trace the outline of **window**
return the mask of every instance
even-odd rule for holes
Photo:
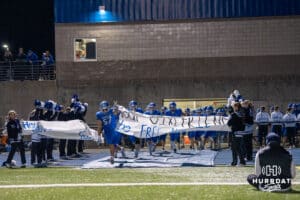
[[[85,38],[87,39],[75,39],[74,52],[74,60],[77,61],[97,61],[96,43],[96,39],[91,39]]]

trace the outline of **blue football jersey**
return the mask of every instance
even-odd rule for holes
[[[112,110],[107,111],[109,112],[104,112],[100,111],[96,113],[96,118],[102,122],[102,126],[105,131],[109,131],[114,129],[116,126],[117,120],[117,116],[114,115],[112,111]]]
[[[144,114],[149,115],[160,115],[160,112],[156,110],[152,110],[154,111],[148,111],[144,112]]]
[[[181,109],[177,109],[173,111],[169,110],[167,110],[165,115],[168,116],[182,116],[182,110]]]
[[[134,111],[140,113],[144,113],[142,109],[138,107],[137,109],[136,107]],[[133,109],[132,110],[129,106],[128,110],[130,111],[134,110]]]

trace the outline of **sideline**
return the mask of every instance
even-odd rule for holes
[[[118,187],[139,186],[195,186],[216,185],[224,186],[229,185],[249,185],[248,183],[244,182],[187,182],[179,183],[175,182],[163,183],[154,183],[151,182],[147,183],[92,183],[72,184],[73,183],[67,184],[44,184],[40,185],[36,184],[20,185],[0,185],[0,189],[25,188],[55,188],[74,187]],[[300,185],[300,182],[292,182],[293,185]]]

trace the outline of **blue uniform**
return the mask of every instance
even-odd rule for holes
[[[215,111],[216,119],[217,123],[221,123],[220,122],[222,118],[222,117],[226,117],[227,116],[226,111],[224,107],[220,107],[222,108],[217,108]],[[228,133],[227,131],[219,131],[218,133],[217,131],[215,135],[212,136],[215,137],[217,136],[217,133],[221,134],[225,134],[224,135]],[[252,115],[253,115],[251,108],[250,110],[250,116],[253,117]]]
[[[216,137],[217,133],[216,131],[208,130],[210,131],[205,131],[204,136],[204,138],[209,138],[209,137],[213,138]],[[203,115],[209,117],[207,116],[212,116],[216,115],[213,113],[211,114],[207,114]]]
[[[166,111],[166,116],[171,116],[178,117],[182,116],[182,111],[181,109],[177,109],[173,111],[170,110]],[[170,139],[172,142],[177,141],[179,141],[180,137],[180,133],[170,133]]]
[[[161,113],[159,111],[155,110],[151,111],[148,111],[144,112],[144,114],[149,115],[161,115]]]
[[[135,144],[136,143],[136,139],[138,139],[134,136],[129,136],[129,139],[132,144]],[[143,110],[141,108],[137,108],[136,107],[135,112],[142,113],[143,113]],[[130,110],[130,109],[129,108],[129,110]]]
[[[205,135],[205,131],[191,131],[193,132],[188,132],[188,137],[192,139],[192,138],[196,138],[194,139],[199,140],[204,133]],[[192,116],[197,116],[195,117],[200,116],[204,116],[201,114],[197,113],[193,113]]]
[[[143,114],[150,115],[161,115],[161,113],[159,111],[155,110],[151,111],[147,111]],[[155,136],[157,137],[152,137],[151,140],[153,143],[157,143],[159,139],[159,136]]]
[[[201,137],[206,135],[207,131],[201,130],[199,131],[197,131],[195,137],[196,139],[200,139]],[[205,117],[206,115],[201,113],[200,115],[201,117]]]
[[[102,127],[104,131],[104,137],[107,144],[114,144],[114,145],[118,144],[118,139],[119,139],[118,135],[115,131],[116,126],[118,121],[117,120],[117,116],[113,114],[112,110],[107,111],[109,112],[104,112],[100,111],[96,113],[96,118],[102,122]]]

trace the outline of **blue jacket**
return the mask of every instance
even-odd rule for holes
[[[37,59],[38,61],[38,57],[33,51],[30,56],[28,53],[26,58],[27,62],[30,62],[30,60],[33,64],[36,63]]]
[[[46,65],[50,65],[54,64],[54,60],[52,55],[50,53],[49,56],[43,55],[42,57],[42,61],[45,62]]]

